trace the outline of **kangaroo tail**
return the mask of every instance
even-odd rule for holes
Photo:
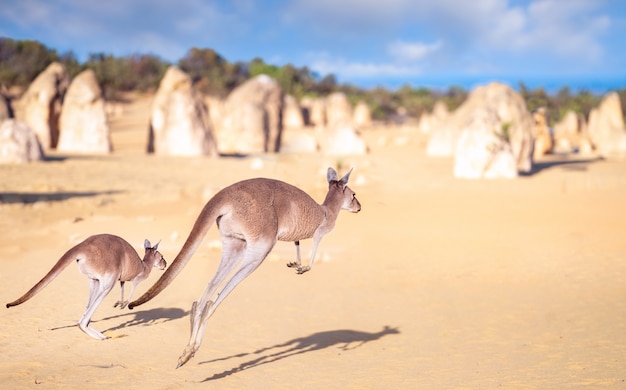
[[[7,309],[8,308],[19,305],[30,299],[49,284],[54,279],[71,263],[74,261],[79,253],[77,245],[67,251],[57,262],[47,274],[27,292],[23,296],[12,302],[6,304]]]
[[[205,206],[198,217],[189,235],[182,248],[171,264],[152,287],[141,296],[133,302],[129,303],[128,308],[132,309],[152,299],[168,286],[185,266],[196,250],[220,213],[214,206],[212,199]]]

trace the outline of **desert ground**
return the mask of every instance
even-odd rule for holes
[[[364,131],[371,152],[365,156],[335,157],[316,154],[210,158],[157,157],[145,154],[150,97],[133,99],[111,123],[114,153],[108,156],[62,155],[51,151],[46,162],[0,166],[0,382],[5,389],[110,388],[321,389],[571,389],[626,388],[626,160],[604,160],[571,155],[549,156],[535,164],[533,173],[514,180],[459,180],[452,177],[452,160],[426,157],[422,136],[398,126]],[[330,165],[343,173],[354,166],[350,184],[363,206],[360,214],[341,213],[334,230],[322,240],[312,271],[299,276],[285,264],[295,259],[294,244],[281,241],[258,270],[236,288],[210,319],[201,349],[183,368],[174,367],[189,338],[189,311],[217,267],[221,250],[214,226],[184,270],[159,296],[133,310],[113,308],[120,295],[116,286],[93,316],[93,326],[111,338],[101,341],[90,338],[75,326],[87,303],[88,281],[73,264],[31,301],[9,309],[4,307],[38,282],[66,250],[92,234],[111,233],[124,237],[143,255],[143,240],[161,241],[159,248],[169,263],[175,258],[204,203],[219,189],[247,177],[271,177],[297,185],[321,203],[327,188],[325,172]],[[135,291],[136,299],[156,281],[162,271],[156,270]],[[311,240],[300,242],[304,257],[308,257]]]

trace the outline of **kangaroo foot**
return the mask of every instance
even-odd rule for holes
[[[294,268],[299,267],[302,265],[298,262],[289,262],[288,264],[287,262],[287,267]]]
[[[302,274],[310,270],[311,268],[308,266],[299,266],[298,268],[297,266],[296,273],[298,274]]]
[[[102,340],[108,339],[108,337],[88,325],[84,325],[80,323],[78,325],[81,330],[88,335],[95,339]]]
[[[176,367],[177,369],[187,363],[195,354],[196,349],[193,347],[189,345],[187,345],[178,360],[177,366]]]

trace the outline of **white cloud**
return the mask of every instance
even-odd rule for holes
[[[33,25],[45,23],[46,24],[50,20],[54,10],[52,6],[48,2],[39,0],[24,0],[11,5],[3,4],[0,8],[0,14],[7,19],[12,21],[22,27],[27,27]]]
[[[124,54],[153,54],[174,61],[183,57],[190,48],[183,42],[149,31],[145,31],[132,36],[127,43]],[[113,44],[108,50],[112,52],[116,48]]]
[[[394,78],[399,77],[404,77],[417,76],[423,73],[417,66],[403,65],[391,63],[355,62],[348,61],[344,59],[335,59],[329,58],[314,60],[311,63],[310,68],[323,75],[328,74],[333,74],[342,79],[362,79],[367,78],[390,77]]]
[[[496,7],[486,14],[484,28],[476,32],[476,38],[488,47],[496,50],[515,51],[522,51],[551,48],[556,51],[568,46],[570,42],[586,42],[587,46],[595,46],[599,44],[598,36],[609,24],[608,17],[601,15],[597,16],[593,14],[594,8],[594,2],[582,0],[573,0],[564,5],[562,1],[556,0],[536,0],[529,3],[527,7],[506,8]]]
[[[236,14],[224,14],[215,3],[202,0],[180,0],[176,3],[166,0],[120,0],[98,1],[66,0],[62,2],[53,2],[42,0],[22,0],[9,7],[0,7],[0,16],[11,21],[44,43],[61,51],[76,50],[80,60],[86,59],[87,53],[102,52],[123,55],[134,53],[153,53],[172,61],[177,60],[191,47],[206,39],[220,35],[229,28],[245,33],[245,27]],[[239,8],[247,6],[247,0],[243,0],[237,3]]]
[[[599,61],[603,55],[603,47],[600,39],[601,35],[607,32],[611,24],[610,17],[606,15],[598,15],[594,14],[597,2],[578,0],[569,1],[566,7],[557,0],[537,0],[528,7],[528,18],[529,30],[521,33],[527,36],[530,48],[535,48],[544,50],[548,49],[553,51],[557,55],[583,61]]]
[[[531,56],[553,59],[585,61],[591,58],[596,62],[602,60],[603,50],[601,35],[609,30],[611,16],[599,14],[603,2],[595,0],[530,0],[513,2],[508,0],[477,0],[469,1],[447,0],[391,0],[383,2],[374,0],[320,0],[314,1],[294,0],[287,6],[292,16],[297,15],[299,23],[308,19],[319,28],[339,37],[350,32],[358,31],[367,42],[377,39],[379,32],[402,32],[386,50],[396,61],[414,61],[422,59],[436,51],[443,57],[453,58],[468,53],[483,59]],[[436,42],[431,44],[422,42]]]
[[[443,45],[441,40],[428,44],[421,42],[417,42],[395,41],[389,44],[387,50],[390,55],[397,61],[402,62],[414,62],[422,60],[432,53],[441,49]]]
[[[565,3],[560,0],[534,0],[520,6],[510,6],[507,1],[493,0],[484,0],[466,3],[462,6],[448,0],[438,3],[442,8],[432,11],[440,16],[434,20],[450,20],[455,22],[459,34],[453,37],[446,36],[455,30],[455,26],[446,26],[447,30],[441,31],[447,42],[453,38],[492,57],[503,56],[510,54],[521,56],[547,57],[551,58],[558,57],[581,61],[592,59],[599,60],[602,55],[601,35],[609,29],[611,19],[606,15],[598,14],[597,10],[600,2],[591,0],[572,0]],[[473,8],[468,10],[466,4]]]
[[[301,12],[295,22],[300,28],[325,28],[333,40],[326,41],[329,46],[322,49],[329,53],[323,58],[311,59],[312,68],[322,73],[332,73],[343,79],[411,76],[440,73],[479,74],[511,74],[550,73],[588,69],[601,62],[604,56],[602,35],[609,31],[610,18],[597,0],[571,0],[565,4],[560,0],[476,0],[469,2],[453,0],[395,0],[388,2],[347,0],[340,2],[329,0],[308,1],[294,0],[287,6],[294,14]],[[347,47],[357,61],[344,54]],[[366,43],[359,47],[354,45],[359,39]],[[352,34],[349,39],[343,40],[344,34]],[[309,20],[314,24],[319,27],[308,27]],[[358,40],[354,39],[354,31],[358,31]]]
[[[292,0],[286,5],[284,13],[288,20],[304,20],[308,18],[316,23],[323,21],[319,27],[325,27],[329,24],[336,26],[360,26],[364,29],[368,27],[386,25],[397,22],[410,12],[413,7],[411,0],[388,0],[384,1],[374,0],[345,0],[341,1],[333,0]]]

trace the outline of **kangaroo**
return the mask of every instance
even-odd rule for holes
[[[190,315],[191,325],[191,334],[189,342],[178,361],[177,369],[191,359],[200,346],[209,317],[234,288],[260,265],[278,241],[293,241],[296,246],[296,261],[286,264],[296,270],[297,274],[303,274],[311,269],[320,240],[333,229],[340,209],[344,209],[355,213],[361,211],[361,206],[354,193],[347,185],[351,170],[339,180],[335,169],[329,168],[327,174],[329,189],[324,202],[320,205],[307,194],[296,187],[281,181],[265,178],[254,178],[235,183],[219,191],[203,208],[181,250],[168,269],[150,289],[127,307],[131,309],[152,299],[170,284],[187,263],[215,221],[218,228],[222,244],[222,256],[217,270],[198,301],[193,302]],[[301,264],[299,240],[313,238],[311,256],[307,266]],[[225,278],[232,273],[230,280]],[[223,282],[223,287],[218,291]]]
[[[19,305],[27,301],[44,288],[64,270],[72,261],[76,261],[80,272],[89,278],[90,290],[87,307],[78,324],[79,328],[88,335],[96,339],[107,339],[104,335],[90,326],[91,318],[97,308],[112,289],[116,281],[120,280],[121,294],[121,299],[115,303],[114,307],[124,308],[128,303],[137,285],[148,277],[153,267],[163,270],[166,266],[166,262],[162,255],[157,251],[158,243],[153,248],[148,240],[144,241],[145,254],[142,260],[132,246],[126,241],[120,237],[108,234],[92,235],[67,251],[44,277],[19,299],[6,304],[7,308]],[[128,300],[124,300],[124,284],[128,281],[132,282]]]

